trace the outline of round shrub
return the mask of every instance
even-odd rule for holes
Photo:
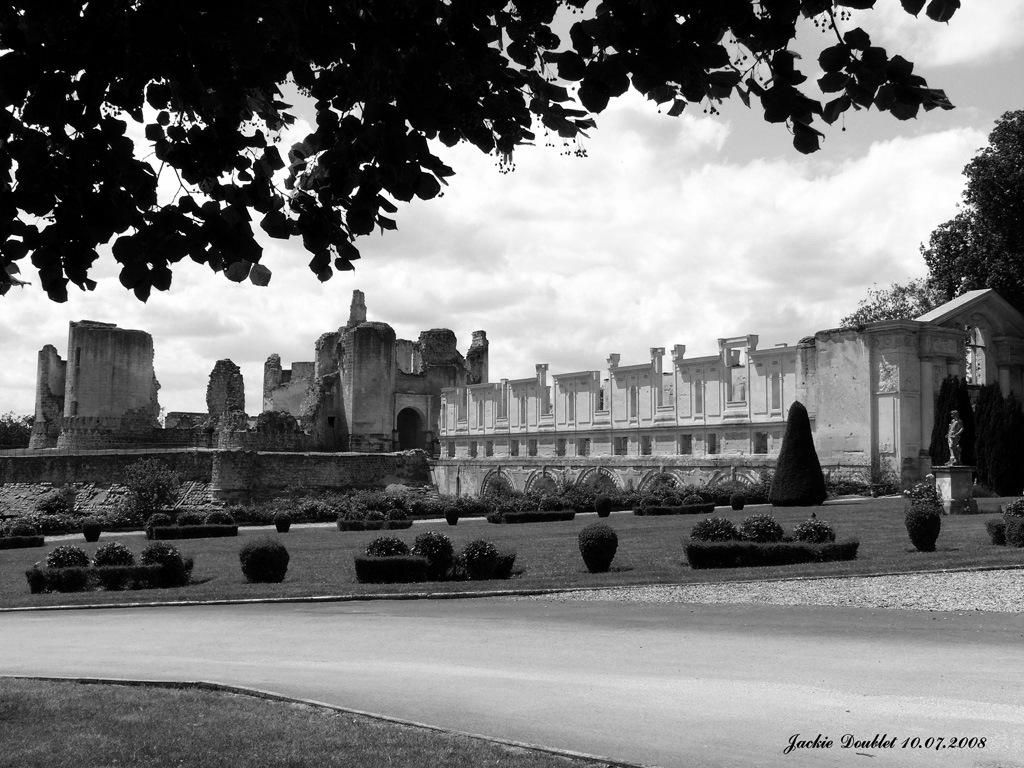
[[[205,515],[204,523],[208,525],[235,525],[236,522],[233,516],[225,510],[214,510]]]
[[[937,490],[933,484],[928,482],[919,482],[903,493],[904,495],[911,503],[924,503],[940,505],[941,501]]]
[[[723,517],[711,517],[699,521],[693,526],[690,536],[693,540],[718,542],[735,540],[739,538],[739,531],[733,522]]]
[[[593,523],[582,529],[578,536],[578,544],[581,555],[588,570],[592,573],[607,572],[616,553],[618,542],[618,537],[614,530],[606,524],[600,523]]]
[[[278,532],[284,533],[289,531],[292,523],[292,516],[286,511],[278,511],[273,518],[273,522]]]
[[[1004,519],[1003,537],[1007,545],[1019,548],[1024,547],[1024,517],[1009,516]]]
[[[684,497],[683,497],[681,501],[682,505],[700,505],[705,503],[704,499],[700,495],[692,493]]]
[[[21,537],[24,536],[39,536],[39,530],[37,526],[27,521],[18,520],[14,522],[10,527],[8,531],[8,535]]]
[[[178,514],[176,521],[178,525],[185,526],[190,526],[201,525],[206,522],[206,518],[204,514],[198,511],[192,510],[187,510]]]
[[[908,534],[914,546],[918,551],[931,552],[935,550],[935,544],[941,529],[941,507],[936,504],[925,502],[914,502],[905,514],[905,523]]]
[[[365,551],[368,556],[380,557],[399,556],[409,554],[409,547],[400,539],[393,537],[379,537],[370,542]]]
[[[89,564],[89,559],[85,552],[79,547],[72,545],[63,545],[56,548],[47,554],[46,561],[47,567],[52,568],[79,567],[87,567]]]
[[[135,558],[129,547],[117,542],[109,542],[97,548],[93,559],[93,563],[96,567],[115,566],[131,566],[135,565]]]
[[[147,520],[145,526],[147,530],[156,527],[163,527],[173,525],[173,520],[169,514],[157,512],[150,515]]]
[[[267,538],[247,542],[240,550],[239,555],[242,571],[248,581],[256,583],[281,583],[285,576],[290,557],[285,547],[278,540]]]
[[[605,518],[609,517],[612,510],[613,504],[612,500],[609,496],[601,495],[596,498],[594,502],[594,508],[599,518]]]
[[[551,494],[543,494],[538,501],[538,508],[543,511],[553,511],[562,509],[563,505],[560,498],[558,496]]]
[[[298,509],[298,513],[301,519],[313,522],[329,522],[337,519],[339,515],[338,511],[325,501],[318,499],[306,499],[300,505]]]
[[[443,579],[450,569],[454,562],[454,552],[452,544],[449,538],[443,534],[431,531],[427,531],[416,536],[412,553],[425,557],[428,561],[428,578],[432,580]]]
[[[409,517],[405,510],[397,507],[389,510],[386,514],[386,521],[405,521],[409,519]]]
[[[769,514],[751,515],[743,520],[739,527],[740,538],[744,540],[761,543],[777,542],[782,540],[784,533],[782,526]]]
[[[796,526],[794,530],[794,536],[797,541],[818,544],[834,542],[836,538],[835,532],[827,522],[816,519],[813,515],[812,517]]]
[[[1004,511],[1004,516],[1008,518],[1011,517],[1017,517],[1024,518],[1024,498],[1019,498],[1005,506]]]
[[[746,498],[744,494],[740,493],[733,493],[729,498],[730,507],[734,510],[742,510],[746,503]]]
[[[364,525],[366,530],[380,530],[383,526],[385,519],[384,514],[378,510],[370,510],[365,514]]]
[[[462,552],[462,557],[464,561],[468,578],[475,580],[485,580],[491,578],[498,565],[499,553],[493,544],[484,540],[474,540],[466,545]]]
[[[142,552],[139,559],[141,565],[158,565],[163,566],[159,585],[166,587],[185,586],[189,580],[189,568],[177,548],[165,542],[159,541],[149,544]]]

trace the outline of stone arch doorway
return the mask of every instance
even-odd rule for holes
[[[396,422],[398,437],[398,450],[426,449],[425,433],[423,429],[423,420],[419,412],[415,408],[408,407],[401,410],[397,415]]]

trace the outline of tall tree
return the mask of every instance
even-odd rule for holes
[[[993,288],[1018,309],[1024,313],[1024,110],[1004,113],[989,136],[989,144],[976,155],[963,170],[967,179],[961,211],[951,220],[941,225],[932,233],[927,246],[922,246],[922,255],[929,269],[929,279],[946,301],[972,289]]]
[[[801,153],[818,150],[821,122],[832,124],[847,110],[874,107],[904,120],[934,108],[952,108],[942,91],[929,88],[906,59],[873,45],[868,32],[851,25],[848,10],[874,7],[875,0],[510,0],[361,0],[355,3],[326,0],[11,0],[0,7],[0,259],[0,295],[19,281],[20,265],[29,257],[51,299],[66,300],[68,283],[90,290],[98,245],[112,243],[121,283],[142,299],[171,285],[173,265],[188,257],[236,281],[269,282],[252,221],[271,238],[300,237],[318,280],[354,266],[356,237],[396,226],[397,203],[436,197],[453,170],[440,158],[437,146],[468,142],[507,161],[515,148],[534,139],[534,124],[570,142],[584,135],[612,99],[633,88],[677,116],[692,102],[711,108],[730,96],[760,103],[765,121],[785,125]],[[825,105],[805,94],[807,78],[791,48],[802,15],[831,34],[810,67],[822,71],[816,86],[830,97]],[[312,101],[313,131],[283,155],[277,146],[281,130],[293,121],[281,92],[287,82]],[[906,12],[948,22],[961,0],[900,0]],[[126,117],[144,126],[145,146],[138,147],[127,132]],[[162,174],[177,182],[173,196],[162,200],[156,183]],[[568,42],[552,31],[570,16]],[[151,152],[155,166],[139,156]]]
[[[827,491],[823,474],[814,444],[808,413],[805,406],[800,401],[794,401],[788,412],[786,426],[769,493],[768,500],[774,506],[805,506],[822,504],[827,499]]]
[[[12,413],[0,414],[0,449],[6,449],[27,448],[30,440],[33,419],[33,415],[18,416]]]
[[[998,383],[990,383],[980,389],[974,406],[975,424],[975,461],[977,482],[988,487],[993,486],[990,470],[999,452],[1004,422],[1005,401]]]
[[[911,279],[907,284],[893,283],[886,289],[870,288],[867,297],[860,302],[857,310],[840,321],[843,327],[854,327],[877,321],[916,318],[942,303],[939,294],[926,278]]]

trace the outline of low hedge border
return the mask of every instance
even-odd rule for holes
[[[368,526],[364,520],[337,520],[337,527],[339,531],[392,530],[406,529],[411,528],[413,524],[413,520],[410,519],[406,520],[387,520],[380,524],[372,522]]]
[[[692,569],[752,567],[795,564],[813,562],[831,562],[856,559],[859,541],[851,539],[836,543],[814,544],[802,542],[781,542],[761,543],[742,541],[713,542],[686,540],[684,547],[685,554]]]
[[[215,525],[201,524],[199,525],[165,526],[157,526],[146,530],[152,540],[173,540],[195,538],[208,538],[238,536],[238,525]]]
[[[86,591],[100,587],[109,591],[114,591],[156,588],[161,585],[163,565],[134,565],[129,566],[76,567],[56,568],[32,568],[25,572],[31,593],[36,594],[46,592],[60,592],[65,593]]]
[[[44,536],[39,535],[37,536],[16,536],[0,537],[0,550],[40,547],[45,546]]]
[[[634,515],[641,516],[654,516],[671,515],[694,514],[707,514],[713,512],[715,508],[715,503],[703,503],[701,504],[694,504],[671,506],[657,506],[637,507],[633,509]]]
[[[986,529],[991,541],[993,545],[1005,546],[1007,544],[1006,537],[1006,525],[1004,521],[998,520],[990,520],[986,522]]]
[[[576,513],[574,509],[562,509],[560,510],[527,510],[516,512],[510,512],[488,515],[486,519],[491,523],[519,524],[523,523],[573,521]]]
[[[427,580],[428,561],[426,557],[415,555],[398,555],[382,557],[363,555],[357,555],[354,560],[357,580],[361,583],[399,583],[422,582]]]

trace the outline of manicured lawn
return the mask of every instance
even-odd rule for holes
[[[480,591],[499,589],[536,589],[781,578],[800,576],[854,575],[923,570],[1024,565],[1024,549],[991,546],[985,528],[986,520],[997,518],[998,499],[981,499],[980,505],[988,514],[944,517],[936,553],[918,553],[911,546],[903,522],[904,501],[899,498],[861,500],[833,500],[820,507],[794,508],[749,507],[738,513],[722,506],[714,512],[738,523],[749,514],[771,512],[789,533],[813,512],[833,525],[839,539],[854,537],[860,540],[858,559],[850,562],[720,570],[691,570],[685,562],[682,543],[695,522],[708,516],[637,517],[629,513],[616,513],[606,520],[619,535],[619,547],[610,573],[589,574],[578,552],[577,533],[586,525],[598,520],[595,514],[580,514],[573,521],[507,525],[490,525],[481,519],[463,520],[454,528],[442,522],[418,523],[408,530],[389,532],[339,532],[333,527],[294,528],[288,535],[242,528],[237,538],[187,540],[174,543],[184,555],[195,557],[194,585],[168,590],[30,595],[23,572],[57,545],[54,541],[39,549],[0,551],[0,607],[334,595],[377,595],[388,593]],[[428,529],[448,534],[457,550],[473,539],[482,538],[517,552],[516,574],[510,581],[446,582],[400,585],[365,585],[356,583],[353,560],[374,537],[394,535],[411,545],[416,535]],[[242,576],[237,552],[245,540],[268,535],[282,540],[292,557],[284,583],[268,585],[248,584]],[[115,537],[139,554],[147,542],[139,536]],[[100,544],[115,538],[105,534],[97,544],[86,544],[80,537],[73,541],[91,555]]]
[[[0,682],[0,765],[21,768],[51,768],[70,765],[79,768],[192,766],[206,768],[351,768],[394,768],[504,766],[519,768],[596,768],[598,764],[585,760],[572,760],[539,752],[311,707],[211,691],[9,680]]]

